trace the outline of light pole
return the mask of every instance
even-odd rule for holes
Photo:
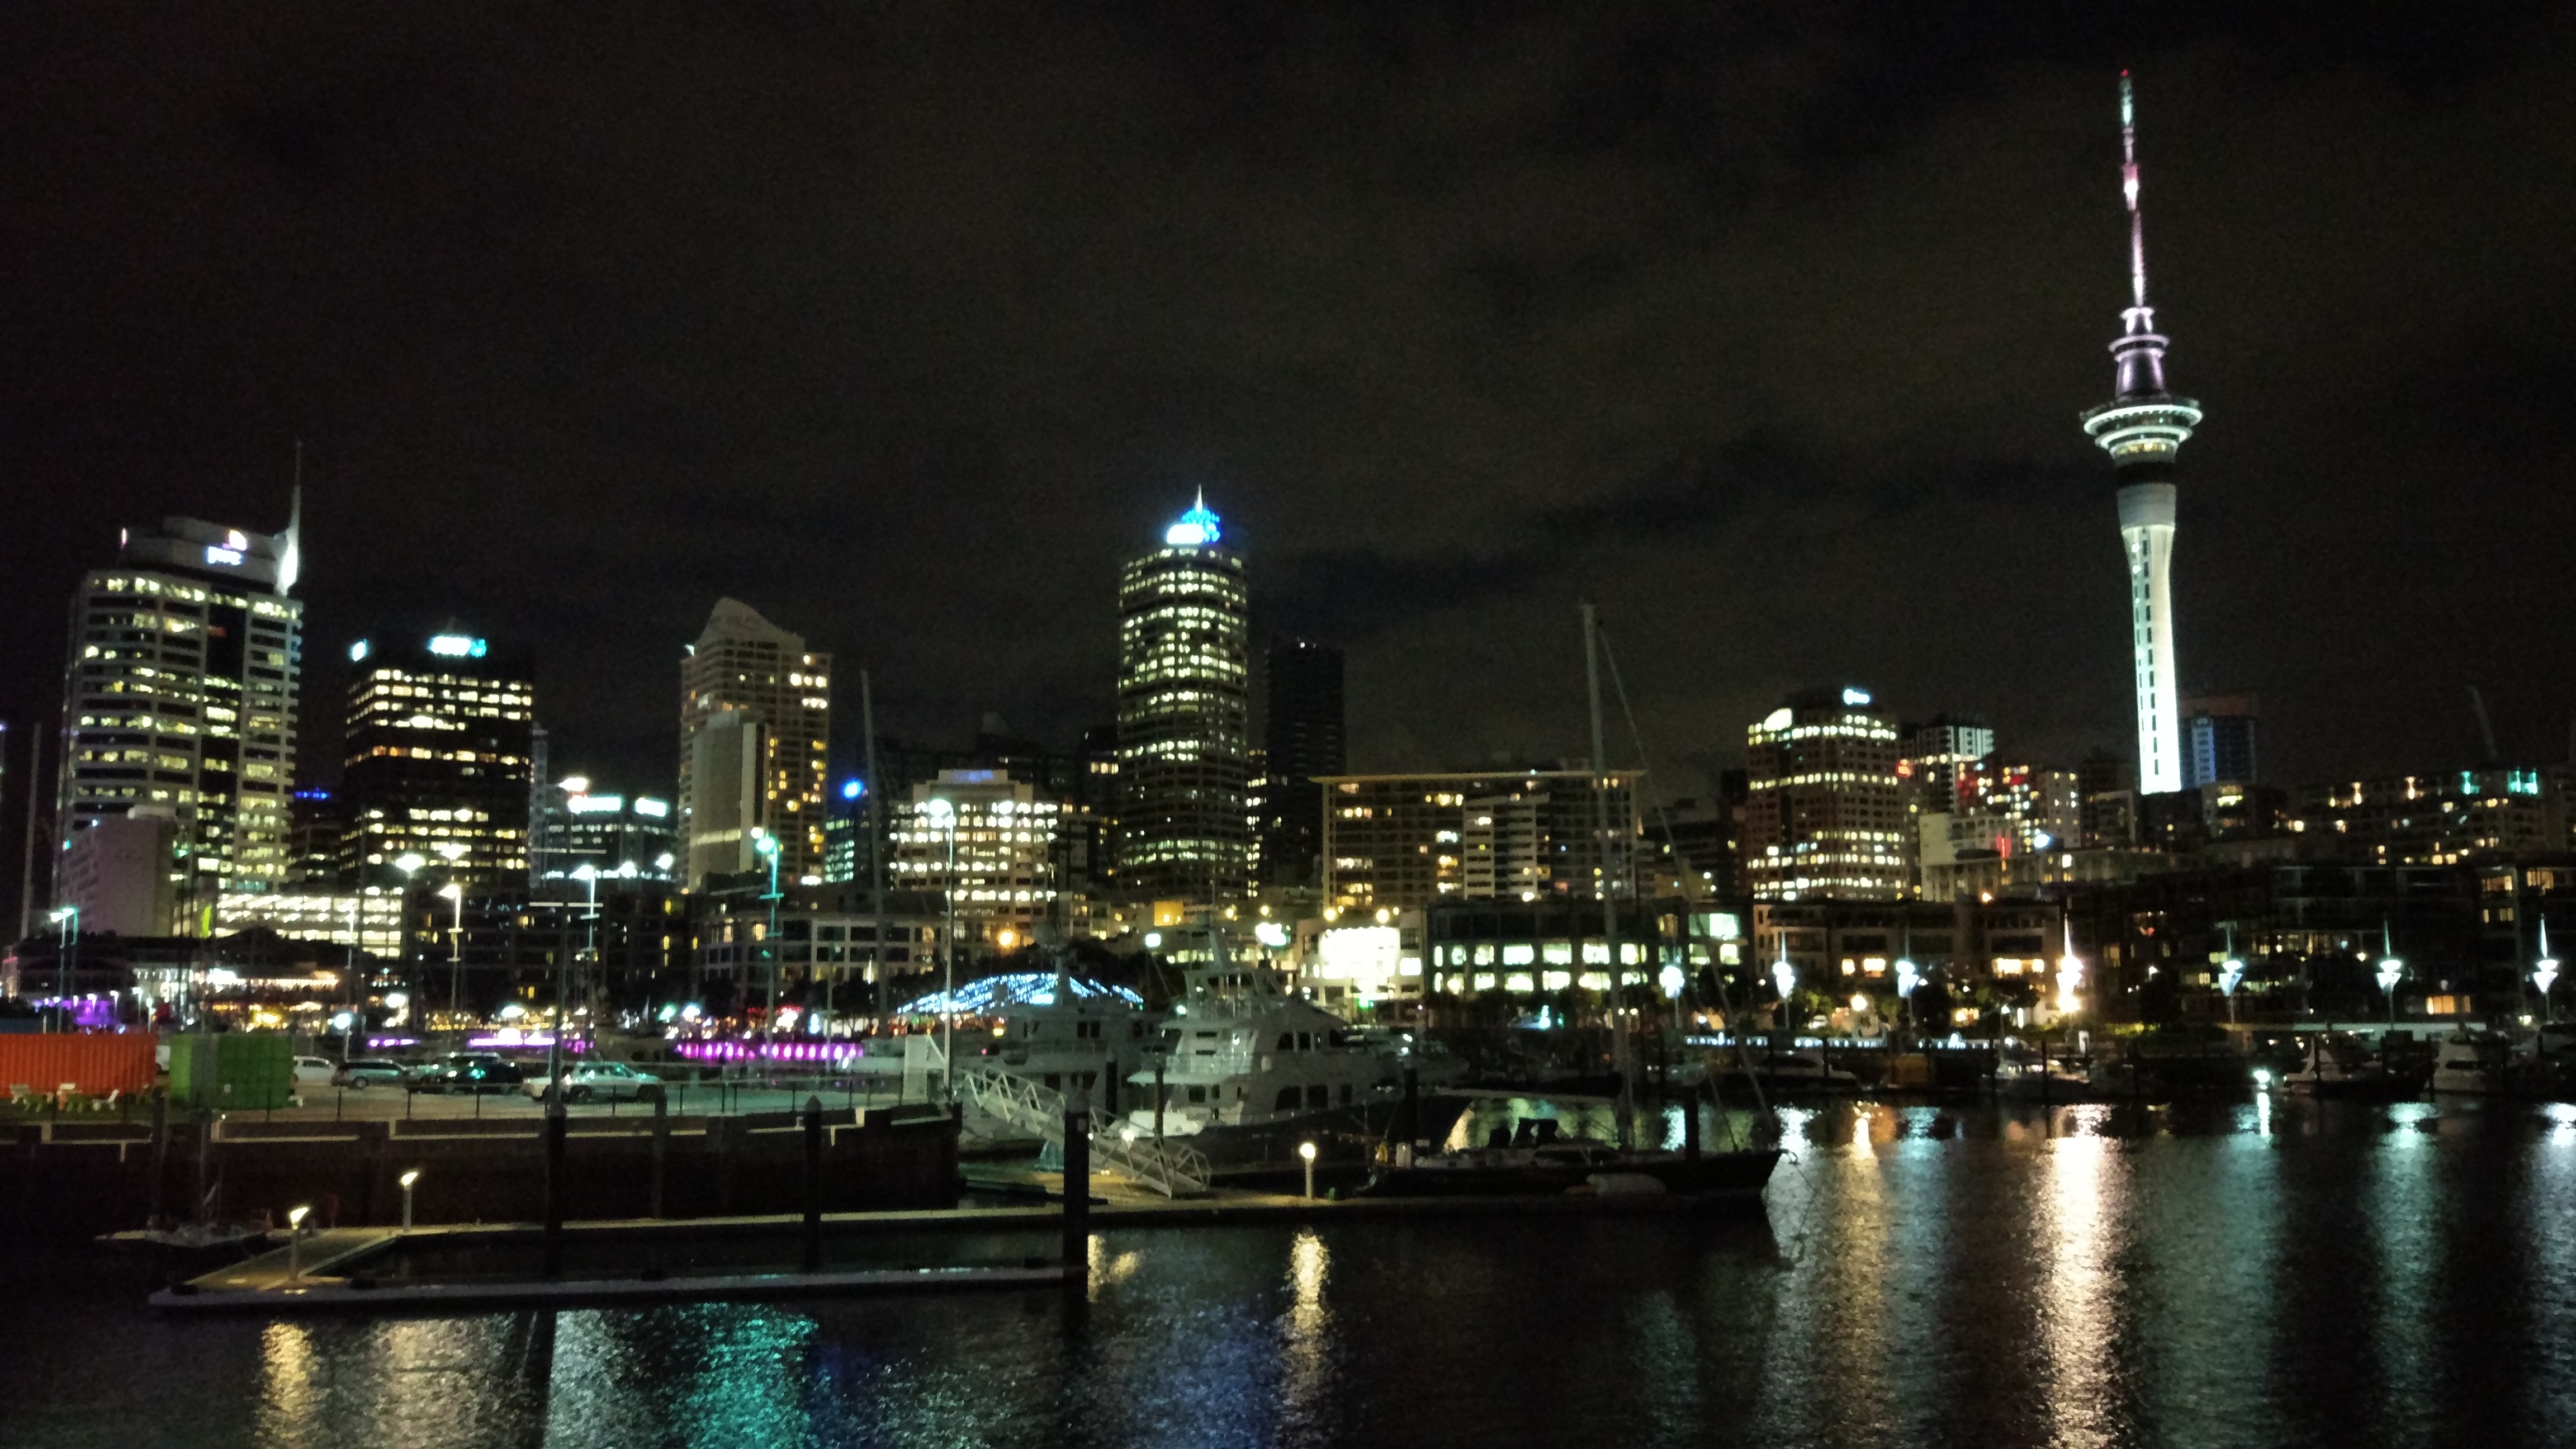
[[[756,850],[768,866],[769,890],[762,898],[768,905],[768,923],[763,952],[767,967],[767,1002],[763,1033],[765,1042],[774,1043],[779,991],[778,932],[778,904],[781,897],[778,880],[780,850],[777,838],[763,830],[755,836]]]
[[[450,902],[453,909],[451,932],[451,980],[450,1009],[451,1019],[459,1014],[461,987],[461,944],[463,887],[451,880],[436,892],[437,896]]]
[[[67,904],[54,910],[51,915],[58,926],[56,1012],[47,1022],[46,1031],[54,1031],[58,1021],[68,1026],[70,1009],[68,1003],[79,943],[81,908],[76,904]]]
[[[402,1229],[408,1233],[414,1225],[413,1204],[414,1189],[421,1175],[420,1169],[411,1169],[404,1172],[398,1180],[402,1193]]]
[[[2073,951],[2071,933],[2071,919],[2063,923],[2063,950],[2056,975],[2059,992],[2058,1010],[2061,1015],[2072,1016],[2080,1005],[2078,994],[2084,975],[2084,965]]]
[[[2545,1027],[2552,1022],[2549,993],[2559,974],[2560,962],[2549,955],[2546,921],[2543,917],[2539,927],[2539,945],[2540,953],[2530,977],[2540,998],[2541,1010],[2541,1025]]]
[[[1893,968],[1910,1050],[1914,1042],[1916,1026],[1911,1014],[1911,996],[1920,982],[1920,967],[1910,959],[1900,957]]]
[[[310,1211],[309,1206],[301,1205],[291,1208],[288,1214],[290,1256],[286,1280],[292,1283],[300,1280],[300,1244],[303,1233],[303,1225]]]
[[[953,1042],[956,936],[955,902],[956,894],[956,837],[957,811],[952,801],[935,797],[923,803],[923,811],[944,829],[946,845],[946,867],[943,892],[945,907],[941,1041],[943,1095],[953,1099]]]
[[[406,852],[391,863],[403,876],[401,903],[401,929],[398,941],[398,955],[406,988],[406,1024],[417,1028],[419,1024],[408,1021],[408,1005],[424,999],[412,962],[412,942],[413,936],[410,892],[415,874],[427,864],[427,858],[417,853]]]
[[[2379,963],[2375,974],[2376,980],[2386,997],[2389,1026],[2392,1032],[2395,1024],[2394,1005],[2394,991],[2404,975],[2405,968],[2402,959],[2394,954],[2392,933],[2388,924],[2383,922],[2383,956]]]
[[[2237,1007],[2234,996],[2246,973],[2246,963],[2237,957],[2233,945],[2231,926],[2226,928],[2227,952],[2219,974],[2218,985],[2228,1004],[2230,1025],[2237,1023]]]
[[[1311,1140],[1300,1143],[1298,1153],[1303,1162],[1305,1186],[1305,1197],[1312,1200],[1315,1196],[1315,1167],[1318,1154],[1316,1144]]]
[[[548,1062],[550,1097],[560,1098],[563,1044],[567,1020],[566,1000],[569,990],[569,963],[559,954],[553,1030],[550,1034]],[[584,881],[590,903],[586,916],[586,941],[595,944],[595,931],[596,909],[596,886],[599,873],[594,863],[586,862],[573,871],[574,878]]]
[[[358,1001],[358,959],[361,952],[362,934],[361,930],[363,895],[353,894],[350,898],[350,942],[346,966],[347,978],[344,983],[349,1025],[344,1031],[344,1061],[354,1056],[354,1029],[361,1014],[361,1005]]]

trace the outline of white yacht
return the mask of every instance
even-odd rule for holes
[[[2464,1027],[2439,1040],[2430,1085],[2435,1094],[2492,1095],[2506,1091],[2509,1062],[2508,1042],[2502,1037],[2488,1032],[2476,1032]]]
[[[1290,989],[1283,974],[1264,964],[1226,964],[1188,973],[1186,997],[1162,1024],[1157,1043],[1162,1066],[1158,1111],[1156,1073],[1151,1065],[1130,1075],[1124,1126],[1137,1134],[1183,1139],[1221,1165],[1295,1162],[1300,1145],[1313,1141],[1321,1157],[1365,1156],[1401,1111],[1410,1043],[1401,1036],[1372,1039]],[[1425,1088],[1417,1068],[1415,1138],[1444,1138],[1467,1102],[1461,1097]]]

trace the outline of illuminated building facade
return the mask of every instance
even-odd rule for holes
[[[1743,840],[1745,880],[1756,900],[1793,900],[1815,896],[1864,900],[1896,900],[1908,893],[1912,840],[1896,721],[1873,708],[1868,692],[1846,689],[1798,695],[1748,730],[1747,791]]]
[[[410,854],[441,865],[441,874],[475,893],[526,880],[529,869],[529,798],[534,689],[530,659],[496,653],[483,638],[452,629],[415,644],[361,639],[348,648],[352,669],[340,803],[347,813],[351,859],[359,885],[401,885],[397,861]]]
[[[2082,415],[2085,430],[2112,458],[2119,483],[2117,507],[2129,578],[2138,738],[2138,775],[2141,793],[2152,795],[2184,787],[2184,759],[2175,665],[2174,614],[2170,570],[2176,514],[2175,458],[2204,415],[2194,400],[2169,393],[2162,363],[2169,339],[2157,333],[2148,299],[2131,81],[2121,77],[2123,188],[2130,226],[2131,305],[2123,311],[2123,334],[2109,347],[2115,359],[2115,397]]]
[[[1597,897],[1602,885],[1601,810],[1632,844],[1620,858],[1637,859],[1636,773],[1619,771],[1597,779],[1588,769],[1514,772],[1323,776],[1323,899],[1341,910],[1418,909],[1446,899],[1532,900]]]
[[[632,867],[634,880],[675,881],[679,868],[674,805],[669,799],[601,790],[584,778],[561,787],[551,809],[550,846],[537,874],[541,880],[569,880],[585,864],[602,873],[618,873]],[[583,789],[567,788],[577,782]]]
[[[1121,577],[1117,760],[1119,797],[1118,885],[1130,897],[1176,897],[1199,902],[1242,898],[1249,884],[1248,602],[1242,560],[1222,544],[1219,519],[1200,501],[1166,531],[1162,547],[1126,563]]]
[[[912,786],[909,800],[891,814],[892,845],[887,889],[952,900],[961,939],[978,940],[1005,952],[1030,943],[1036,927],[1049,921],[1057,899],[1056,850],[1062,804],[1040,797],[1035,787],[995,770],[945,770],[935,780]]]
[[[2205,786],[2224,782],[2247,785],[2257,782],[2257,736],[2258,702],[2253,694],[2186,698],[2183,703],[2186,760],[2185,785]]]
[[[2566,851],[2571,848],[2566,800],[2567,774],[2562,768],[2498,768],[2446,772],[2351,783],[2313,792],[2295,805],[2291,831],[2318,840],[2333,836],[2360,859],[2386,865],[2455,865]]]
[[[704,631],[683,662],[678,832],[685,843],[686,879],[693,889],[708,878],[767,870],[755,844],[763,831],[780,841],[779,876],[786,883],[821,883],[826,865],[826,794],[831,692],[831,655],[810,650],[802,637],[776,627],[748,606],[730,598],[719,600]]]
[[[157,531],[125,534],[116,567],[88,572],[72,603],[56,818],[62,847],[90,824],[139,809],[166,810],[173,823],[168,869],[175,916],[192,914],[227,889],[265,889],[284,882],[289,874],[289,802],[294,773],[301,661],[301,602],[289,596],[300,568],[299,524],[292,513],[285,532],[271,536],[173,516]]]

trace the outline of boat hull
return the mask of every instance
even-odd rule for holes
[[[1372,1161],[1404,1108],[1398,1100],[1323,1109],[1252,1124],[1218,1124],[1168,1139],[1203,1153],[1213,1168],[1222,1171],[1303,1165],[1299,1149],[1310,1141],[1316,1146],[1318,1163],[1347,1163]],[[1444,1141],[1474,1100],[1469,1096],[1442,1092],[1421,1094],[1417,1099],[1419,1120],[1416,1130],[1419,1141]]]
[[[1714,1201],[1747,1201],[1759,1199],[1782,1153],[1774,1148],[1703,1153],[1696,1159],[1680,1156],[1654,1162],[1601,1165],[1534,1163],[1487,1166],[1395,1166],[1378,1168],[1364,1194],[1385,1197],[1554,1196],[1590,1189],[1592,1176],[1603,1173],[1654,1179],[1668,1196]]]

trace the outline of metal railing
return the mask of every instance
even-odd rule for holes
[[[1169,1197],[1204,1195],[1213,1179],[1205,1154],[1167,1139],[1126,1137],[1115,1121],[1093,1115],[1089,1134],[1094,1160],[1117,1171],[1140,1185]],[[982,1069],[956,1076],[957,1094],[988,1114],[1046,1141],[1061,1145],[1065,1136],[1065,1101],[1062,1092],[998,1070]]]

